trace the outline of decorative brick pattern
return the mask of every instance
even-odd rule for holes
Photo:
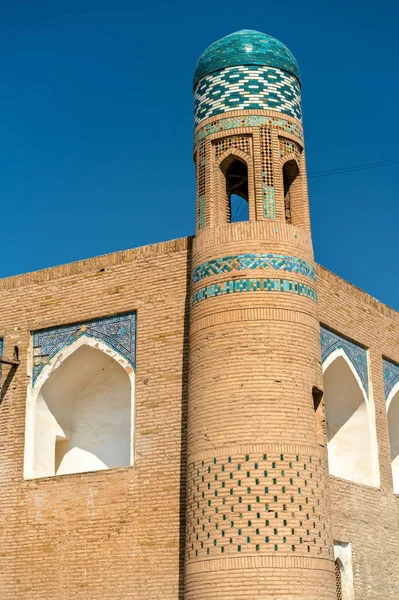
[[[34,385],[40,373],[44,367],[62,348],[71,344],[77,339],[83,335],[101,340],[119,353],[135,368],[136,326],[136,313],[128,313],[84,322],[37,331],[33,333],[33,348],[34,360],[32,381]]]
[[[196,165],[196,188],[197,200],[196,204],[197,208],[197,224],[200,230],[206,226],[206,163],[205,144],[205,140],[202,140],[197,149],[195,157]]]
[[[337,600],[343,600],[342,595],[342,588],[341,571],[339,565],[337,561],[335,561],[335,572],[336,584],[337,596]]]
[[[367,394],[369,389],[368,374],[368,369],[367,350],[359,345],[322,326],[321,331],[322,362],[324,362],[332,352],[338,349],[342,349],[358,374],[360,379]]]
[[[300,85],[294,76],[278,69],[267,67],[256,67],[239,66],[227,68],[214,74],[203,77],[194,91],[194,116],[196,125],[207,118],[233,110],[244,109],[271,109],[286,114],[299,120],[302,118]]]
[[[298,144],[290,140],[285,139],[280,137],[279,141],[280,155],[283,159],[287,154],[294,154],[298,160],[299,161],[300,161],[301,155],[301,150]]]
[[[387,400],[393,388],[399,381],[399,365],[383,357],[384,388],[385,392],[385,399]]]
[[[271,269],[297,273],[310,278],[314,281],[316,280],[316,273],[313,265],[305,260],[290,256],[270,253],[266,254],[259,253],[228,256],[211,260],[201,264],[193,270],[192,277],[192,281],[196,283],[210,276],[216,275],[249,269],[264,269],[266,270]]]
[[[241,150],[247,154],[251,153],[250,137],[243,135],[236,135],[234,136],[230,136],[226,138],[221,139],[214,143],[216,160],[227,150],[234,148]]]
[[[262,169],[263,203],[263,216],[266,218],[276,218],[275,197],[273,167],[272,136],[270,127],[260,127],[261,159]]]
[[[295,281],[283,279],[275,279],[249,278],[227,281],[220,283],[215,283],[202,288],[193,294],[191,300],[192,306],[206,299],[212,298],[217,296],[242,292],[281,292],[290,293],[305,297],[317,302],[317,294],[314,288],[305,284]]]
[[[325,464],[319,459],[301,455],[264,453],[260,455],[229,456],[209,458],[190,465],[188,477],[188,504],[189,533],[186,551],[188,560],[212,558],[222,555],[269,553],[292,553],[309,556],[331,557],[331,542],[323,519],[326,509],[323,490],[326,476]]]
[[[196,131],[194,138],[194,146],[203,139],[213,134],[233,129],[248,127],[259,127],[263,126],[275,128],[281,132],[290,133],[303,140],[303,131],[300,125],[278,117],[273,117],[265,115],[244,115],[237,117],[231,117],[217,120],[213,123],[209,123]]]

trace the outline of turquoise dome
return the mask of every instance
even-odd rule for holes
[[[193,84],[195,88],[199,80],[207,75],[228,67],[250,65],[275,67],[290,73],[300,81],[300,74],[298,65],[295,58],[289,49],[282,43],[269,35],[253,30],[244,29],[228,35],[210,45],[203,53],[198,60],[195,71]]]

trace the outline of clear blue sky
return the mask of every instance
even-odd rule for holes
[[[0,6],[1,90],[0,98],[1,228],[1,254],[0,273],[2,277],[110,252],[193,234],[195,186],[192,158],[192,74],[198,56],[213,41],[236,30],[249,27],[273,35],[288,45],[298,60],[302,72],[305,133],[309,174],[330,169],[399,158],[399,121],[395,116],[398,106],[399,80],[398,6],[396,0],[337,0],[333,2],[280,0],[272,3],[258,0],[221,2],[112,0],[3,1]],[[314,247],[317,261],[399,311],[398,240],[399,208],[399,165],[309,180]]]

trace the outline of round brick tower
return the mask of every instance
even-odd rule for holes
[[[327,492],[327,460],[322,429],[317,430],[315,412],[322,380],[315,272],[310,228],[301,109],[299,68],[291,52],[279,41],[257,31],[243,30],[228,36],[211,45],[198,60],[194,78],[195,108],[194,152],[197,182],[196,235],[194,240],[191,291],[188,432],[188,471],[185,600],[336,600]],[[231,196],[235,194],[248,204],[249,221],[234,222]]]

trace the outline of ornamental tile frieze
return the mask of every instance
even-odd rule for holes
[[[33,333],[33,375],[32,380],[33,386],[45,365],[63,348],[70,345],[82,336],[86,336],[97,339],[105,343],[122,356],[135,368],[136,328],[136,312],[108,317],[37,331]]]
[[[321,337],[322,359],[322,363],[336,350],[341,348],[353,366],[359,377],[367,394],[369,393],[368,369],[367,350],[363,347],[355,343],[324,327],[321,327]]]

